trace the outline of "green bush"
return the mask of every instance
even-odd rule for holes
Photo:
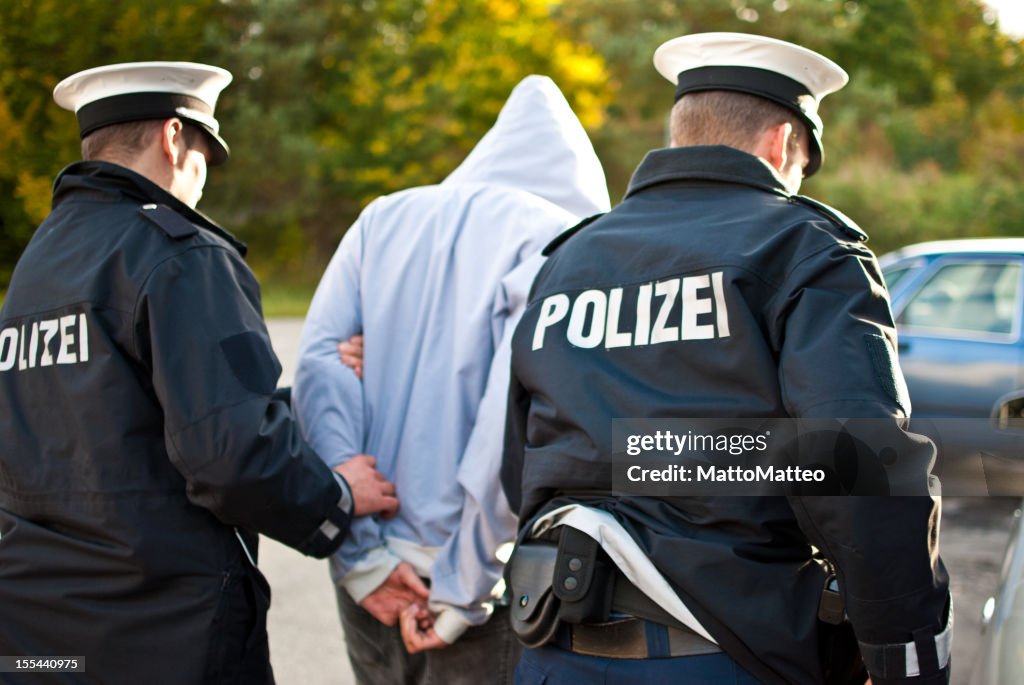
[[[1016,181],[1009,179],[991,179],[962,172],[943,172],[937,163],[927,161],[908,173],[869,158],[862,158],[846,165],[842,172],[822,180],[817,186],[817,197],[840,208],[863,228],[871,237],[869,245],[878,255],[911,243],[944,239],[1020,235],[1024,229],[1024,198]]]

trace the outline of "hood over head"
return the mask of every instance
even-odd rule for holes
[[[487,183],[511,187],[535,194],[580,217],[608,211],[610,204],[603,168],[584,129],[556,84],[547,76],[531,75],[522,80],[514,89],[499,114],[496,122],[459,166],[441,184]]]

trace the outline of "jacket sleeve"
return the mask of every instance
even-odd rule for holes
[[[362,263],[363,233],[373,214],[372,204],[346,233],[323,276],[312,301],[304,324],[293,391],[295,410],[306,439],[328,464],[334,466],[364,451],[366,442],[363,388],[361,382],[352,370],[340,362],[337,344],[362,331],[360,276]],[[358,602],[384,582],[399,561],[387,548],[376,520],[367,516],[354,519],[346,542],[331,559],[332,577]]]
[[[502,490],[500,478],[511,356],[511,338],[522,313],[529,288],[543,258],[538,253],[522,263],[504,278],[493,308],[492,334],[495,339],[495,354],[492,359],[485,391],[478,408],[477,417],[463,454],[457,476],[464,495],[460,524],[442,548],[432,568],[430,609],[439,614],[434,628],[440,637],[450,644],[469,626],[483,624],[490,616],[484,605],[501,576],[504,564],[496,555],[500,546],[514,540],[516,532],[516,518]]]
[[[868,250],[851,244],[838,243],[807,258],[793,270],[781,291],[776,316],[776,337],[780,345],[780,380],[787,408],[792,417],[865,419],[857,425],[868,427],[874,435],[860,437],[877,440],[880,432],[903,467],[895,489],[926,492],[935,447],[925,438],[904,431],[911,408],[895,353],[896,335],[886,290],[876,262]],[[950,616],[948,577],[937,550],[941,504],[938,497],[922,496],[858,497],[792,497],[791,504],[803,531],[834,565],[845,606],[874,683],[946,683],[949,675],[948,644],[941,644]],[[919,674],[881,666],[879,649],[889,649],[887,658],[907,644],[915,644],[914,652],[919,655]]]
[[[251,528],[313,556],[327,556],[341,543],[350,522],[349,511],[341,509],[342,484],[302,439],[287,404],[272,397],[280,371],[261,313],[258,284],[240,257],[225,246],[199,244],[160,263],[149,276],[139,294],[134,315],[134,339],[139,359],[148,366],[154,390],[163,410],[165,442],[170,459],[186,481],[190,501],[209,510],[226,524]]]

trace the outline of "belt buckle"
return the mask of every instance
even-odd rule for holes
[[[585,624],[569,624],[571,650],[575,653],[592,656],[627,659],[645,659],[649,656],[644,621],[633,616],[601,623]]]
[[[720,648],[694,632],[660,624],[636,617],[628,616],[617,620],[594,624],[568,624],[570,649],[575,653],[608,658],[635,659],[647,659],[705,655],[721,652]]]

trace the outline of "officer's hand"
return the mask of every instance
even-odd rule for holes
[[[395,495],[395,486],[375,469],[375,458],[369,455],[356,455],[334,469],[348,481],[354,502],[354,515],[358,516],[380,512],[382,517],[388,518],[397,514],[399,503]]]
[[[434,617],[430,612],[415,605],[411,605],[401,612],[400,621],[400,628],[403,642],[408,653],[412,654],[430,649],[438,649],[449,645],[435,633],[433,626]]]
[[[422,606],[430,592],[408,563],[400,562],[383,583],[360,602],[361,606],[385,626],[394,626],[403,610],[411,606],[417,611],[426,611]]]
[[[337,347],[342,363],[353,369],[357,376],[361,379],[363,378],[363,337],[360,335],[354,335],[349,340],[339,343]]]

